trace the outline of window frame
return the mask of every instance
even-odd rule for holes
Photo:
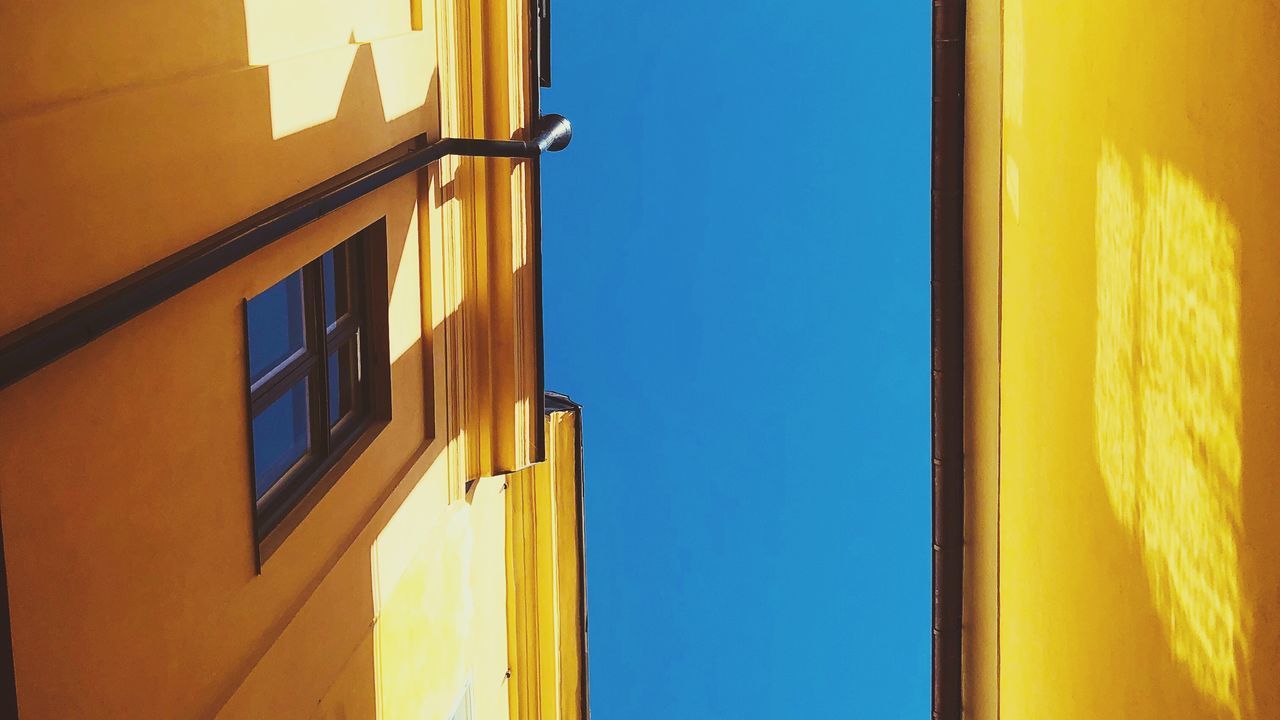
[[[277,282],[301,271],[304,346],[265,372],[255,383],[250,353],[249,301],[275,285],[268,286],[242,302],[248,450],[248,487],[252,507],[257,569],[331,487],[363,449],[390,420],[390,369],[387,332],[386,222],[384,218],[321,253]],[[254,456],[254,419],[304,380],[307,384],[308,450],[259,497]],[[328,360],[331,353],[342,352],[349,342],[356,344],[359,381],[351,387],[353,407],[331,427],[329,423],[330,382]],[[346,258],[347,310],[339,316],[335,300],[335,318],[330,331],[326,315],[323,259],[327,254],[341,247]],[[340,283],[335,262],[335,290]]]

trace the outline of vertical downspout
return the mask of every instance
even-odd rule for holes
[[[542,241],[541,182],[540,158],[534,157],[529,170],[531,174],[530,194],[531,211],[530,222],[533,239],[532,258],[535,337],[537,360],[535,395],[537,404],[535,417],[533,463],[544,462],[547,456],[545,422],[545,352]],[[531,111],[530,124],[541,116],[540,90],[544,85],[550,87],[550,68],[543,68],[543,47],[549,47],[550,37],[549,18],[547,22],[540,20],[543,13],[541,0],[528,0],[529,58],[530,69],[527,80]],[[549,48],[546,52],[549,59]]]
[[[933,543],[932,675],[932,717],[936,720],[960,720],[963,712],[961,631],[963,606],[964,514],[964,303],[962,250],[965,44],[966,0],[933,0],[933,76],[931,199],[932,433]]]

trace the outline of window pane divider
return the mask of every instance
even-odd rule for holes
[[[359,322],[353,315],[349,313],[340,318],[334,325],[333,329],[329,330],[327,334],[327,352],[333,352],[335,348],[353,337],[359,328]]]
[[[310,423],[309,427],[312,446],[319,458],[329,454],[328,401],[328,370],[327,359],[328,353],[325,314],[323,255],[306,265],[303,269],[305,303],[309,304],[308,321],[308,345],[313,348],[316,355],[316,368],[317,382],[308,386],[309,399],[308,404]]]
[[[306,352],[275,369],[260,381],[261,385],[252,390],[250,399],[254,417],[310,373],[319,362],[319,356],[313,352]]]

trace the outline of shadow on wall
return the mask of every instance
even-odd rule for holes
[[[1151,595],[1172,654],[1188,672],[1197,689],[1236,717],[1254,715],[1249,675],[1248,612],[1241,595],[1241,417],[1239,234],[1224,208],[1210,199],[1191,177],[1172,164],[1144,156],[1139,177],[1111,143],[1104,143],[1097,167],[1096,211],[1097,315],[1094,390],[1095,450],[1113,512],[1138,545]]]
[[[0,95],[0,144],[7,149],[0,170],[0,213],[9,242],[0,244],[0,266],[28,269],[7,284],[0,307],[0,333],[14,329],[182,249],[204,237],[419,134],[438,132],[439,105],[434,22],[415,32],[409,2],[306,2],[291,0],[198,0],[178,6],[158,0],[133,0],[126,9],[115,3],[0,4],[0,26],[10,30],[9,41],[0,50],[0,64],[22,69]]]
[[[278,139],[335,119],[352,76],[362,78],[372,74],[384,121],[389,122],[425,105],[432,82],[422,68],[435,66],[434,42],[423,42],[408,33],[422,25],[412,17],[410,2],[357,4],[347,3],[308,4],[306,9],[271,0],[244,0],[244,13],[247,56],[249,66],[267,68],[273,139]],[[313,22],[300,27],[299,13],[309,14]],[[357,65],[358,57],[367,55],[371,61]]]
[[[281,710],[318,703],[316,719],[445,717],[469,685],[484,716],[506,705],[506,591],[505,478],[487,477],[475,481],[465,497],[447,502],[448,446],[467,440],[461,427],[454,433],[443,433],[413,450],[393,472],[367,513],[356,522],[351,535],[335,545],[306,590],[280,619],[281,625],[263,633],[264,642],[216,704],[218,718],[258,718],[266,707]],[[411,377],[425,357],[427,373],[432,371],[432,348],[421,338],[393,360],[393,378]],[[314,637],[322,626],[329,654],[343,659],[340,666],[316,664]],[[447,328],[462,321],[461,308],[453,308],[428,334],[437,343],[449,335]],[[278,679],[301,670],[326,680],[327,686],[295,682],[282,692]],[[527,282],[532,267],[524,265],[513,274],[512,283]],[[442,193],[430,202],[444,202]]]
[[[8,485],[6,528],[9,558],[28,557],[26,568],[10,566],[10,584],[34,589],[15,604],[34,687],[23,698],[41,708],[91,708],[94,715],[136,715],[141,686],[158,716],[183,715],[181,708],[234,709],[302,694],[301,708],[325,691],[314,686],[347,657],[351,683],[325,695],[340,716],[346,699],[363,709],[380,702],[413,704],[427,688],[438,706],[459,673],[408,677],[414,649],[462,642],[477,624],[441,620],[484,599],[464,586],[474,577],[467,504],[455,503],[440,528],[454,555],[383,533],[390,524],[405,529],[439,505],[443,486],[421,477],[455,436],[420,446],[422,431],[405,412],[378,440],[389,450],[362,457],[365,475],[385,482],[337,486],[321,505],[295,538],[291,565],[285,547],[267,575],[252,576],[244,497],[246,457],[223,448],[243,447],[243,424],[207,422],[211,415],[233,416],[245,408],[234,267],[5,391],[4,406],[29,421],[5,445],[0,464],[35,482]],[[0,265],[25,268],[0,302],[0,332],[19,325],[188,245],[195,240],[420,132],[437,132],[439,103],[432,32],[409,33],[409,3],[245,0],[205,0],[177,5],[142,0],[129,5],[56,4],[29,13],[20,3],[0,6],[0,24],[14,30],[0,57],[25,70],[1,102],[0,143],[8,148],[0,176],[0,211],[10,243],[0,243]],[[460,316],[449,311],[426,338],[393,332],[393,377],[406,380],[427,372],[422,393],[432,405],[433,362]],[[393,313],[404,312],[396,326],[422,328],[405,296],[418,294],[418,257],[399,246],[411,229],[395,219],[389,239]],[[392,625],[425,616],[429,637],[418,647],[375,644],[374,631],[412,640]],[[420,553],[400,574],[389,571],[395,550]],[[147,564],[103,563],[100,556],[127,557],[148,547]],[[300,246],[295,237],[263,253],[288,254]],[[155,440],[146,454],[127,453],[141,438]],[[85,527],[95,532],[95,553],[83,552]],[[102,423],[102,407],[117,408],[110,423]],[[321,637],[333,652],[313,652]],[[166,343],[146,342],[154,330]]]

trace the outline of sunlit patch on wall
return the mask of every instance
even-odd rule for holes
[[[1020,218],[1020,174],[1018,165],[1012,155],[1006,154],[1004,158],[1005,184],[1005,191],[1008,197],[1010,209],[1012,213],[1012,218],[1016,223]]]
[[[1005,0],[1004,4],[1003,71],[1003,117],[1006,122],[1021,127],[1023,120],[1026,51],[1024,38],[1025,32],[1024,14],[1021,0]]]
[[[244,14],[249,65],[261,66],[324,49],[337,47],[347,44],[352,36],[352,28],[356,21],[353,11],[356,6],[346,0],[244,0]]]
[[[435,62],[432,35],[412,31],[410,3],[392,0],[352,3],[342,0],[244,0],[248,60],[251,66],[267,66],[273,136],[276,140],[335,119],[349,85],[358,92],[377,90],[385,120],[389,122],[425,105]],[[366,44],[373,60],[371,71],[366,64],[356,65],[357,50]]]
[[[441,531],[423,536],[422,527],[436,527],[437,517],[424,517],[425,508],[411,507],[402,526],[394,531],[399,537],[380,536],[375,547],[405,556],[393,560],[402,568],[398,573],[380,568],[392,559],[383,555],[374,556],[381,565],[374,581],[391,580],[388,586],[375,589],[380,599],[374,633],[378,717],[445,717],[465,682],[473,660],[469,650],[474,629],[475,601],[473,590],[474,539],[470,506],[459,502],[446,514]],[[431,494],[420,486],[424,496]]]
[[[1174,657],[1186,668],[1198,689],[1238,717],[1251,702],[1240,668],[1248,656],[1239,574],[1241,386],[1239,364],[1239,291],[1236,258],[1239,237],[1224,208],[1208,198],[1192,178],[1169,163],[1143,158],[1140,192],[1128,164],[1111,144],[1105,144],[1098,165],[1095,227],[1097,258],[1097,322],[1094,395],[1096,456],[1115,515],[1139,544],[1154,606],[1159,613]]]
[[[394,273],[388,310],[390,334],[389,340],[392,362],[396,362],[422,339],[422,295],[420,291],[419,228],[419,216],[418,207],[415,203],[407,226],[398,261],[393,263]]]
[[[358,46],[348,45],[339,48],[272,63],[268,67],[272,133],[275,140],[336,118]]]
[[[433,67],[435,61],[432,44],[423,42],[413,35],[407,34],[372,42],[370,46],[381,95],[384,120],[391,121],[423,106],[426,102],[432,80],[432,73],[423,73],[423,68]]]

